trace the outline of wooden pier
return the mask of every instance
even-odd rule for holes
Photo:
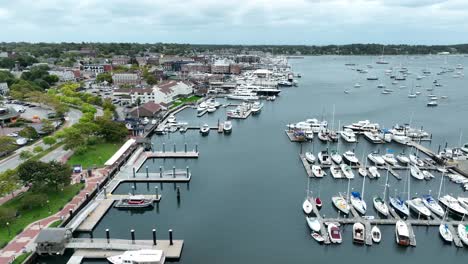
[[[98,202],[94,202],[94,205],[84,217],[86,218],[81,222],[81,224],[74,230],[76,231],[91,232],[102,218],[107,212],[111,207],[115,201],[116,200],[110,199],[106,199]]]
[[[197,113],[197,117],[201,117],[205,115],[205,114],[209,112],[207,110],[203,110],[203,111]]]
[[[305,155],[301,154],[299,156],[305,169],[308,176],[309,177],[315,177],[314,173],[313,175],[311,164],[306,160]]]
[[[128,250],[152,249],[157,250],[162,250],[168,260],[178,260],[180,259],[184,243],[184,240],[173,240],[173,245],[170,245],[170,240],[158,240],[155,246],[152,240],[134,240],[136,241],[121,239],[104,239],[74,238],[65,246],[68,248],[76,250],[73,255],[67,263],[68,264],[80,264],[83,259],[101,259],[120,254]]]
[[[457,231],[456,230],[453,225],[449,224],[447,224],[448,228],[452,234],[453,238],[453,242],[455,245],[456,246],[461,248],[463,245],[462,241],[461,241]]]
[[[148,158],[198,158],[199,156],[199,152],[195,151],[175,151],[177,152],[171,151],[157,151],[155,152],[146,152],[147,159]]]

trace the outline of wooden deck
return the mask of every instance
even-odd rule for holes
[[[94,208],[91,208],[85,218],[81,223],[76,229],[76,231],[81,231],[88,232],[92,231],[102,218],[112,206],[115,200],[113,199],[107,199],[97,202],[96,200]]]

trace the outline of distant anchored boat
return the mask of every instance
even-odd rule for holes
[[[152,207],[153,205],[153,200],[144,198],[143,196],[134,196],[130,195],[128,198],[124,198],[116,202],[117,203],[113,206],[116,208],[122,208],[126,209],[126,208],[130,209],[137,208],[143,208]]]

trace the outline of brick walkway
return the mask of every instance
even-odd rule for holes
[[[75,210],[86,198],[86,193],[91,193],[95,188],[97,183],[101,181],[108,172],[104,169],[93,171],[94,177],[88,178],[86,180],[85,188],[77,195],[60,211],[55,214],[43,219],[37,221],[29,225],[6,246],[0,251],[0,264],[7,264],[12,262],[16,256],[20,255],[24,250],[31,251],[34,245],[33,241],[39,233],[41,229],[62,218],[66,218],[69,214],[69,209]],[[75,175],[73,181],[76,182],[80,178]]]

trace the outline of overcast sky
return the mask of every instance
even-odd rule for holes
[[[6,0],[0,0],[0,41],[61,42],[164,42],[230,44],[306,44],[311,45],[361,43],[453,44],[458,43],[468,43],[468,0],[179,0]]]

